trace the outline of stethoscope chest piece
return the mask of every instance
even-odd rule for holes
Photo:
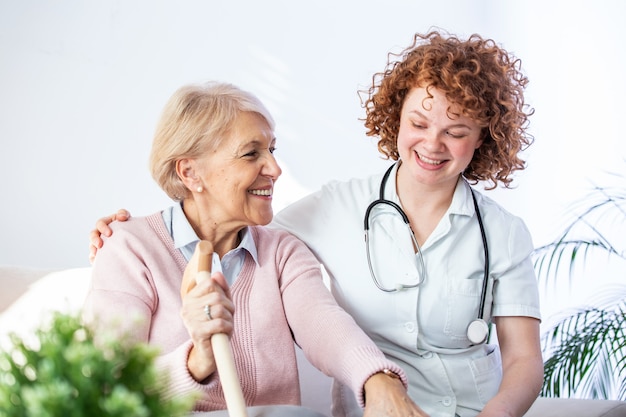
[[[489,329],[488,325],[485,320],[481,319],[475,319],[468,325],[467,332],[467,336],[471,343],[475,345],[481,344],[486,341],[489,333]]]

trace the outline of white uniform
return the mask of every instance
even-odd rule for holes
[[[478,317],[484,270],[483,244],[469,185],[461,178],[458,183],[450,207],[421,249],[426,268],[424,280],[417,288],[388,293],[376,288],[369,271],[364,240],[364,214],[369,204],[379,198],[381,174],[365,179],[329,183],[319,191],[292,204],[276,215],[272,225],[289,230],[309,246],[327,270],[331,281],[331,289],[339,304],[348,311],[388,357],[404,368],[410,381],[409,393],[416,403],[431,416],[475,416],[498,390],[502,375],[500,352],[496,344],[471,345],[466,333],[468,324]],[[527,316],[540,318],[538,287],[530,255],[533,249],[530,234],[522,220],[510,214],[492,200],[477,192],[476,197],[485,227],[490,259],[490,270],[484,320],[494,316]],[[394,288],[397,283],[412,284],[419,280],[419,267],[408,231],[394,210],[386,205],[378,205],[370,214],[371,259],[378,280],[385,288]],[[362,412],[352,400],[354,395],[342,395],[342,387],[334,386],[334,406],[337,415],[360,416]],[[396,165],[388,179],[384,197],[400,205],[396,191]]]

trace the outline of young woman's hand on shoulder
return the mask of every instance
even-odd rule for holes
[[[89,234],[90,243],[89,254],[89,260],[91,264],[94,261],[98,250],[102,247],[103,243],[102,236],[111,237],[112,231],[108,224],[114,221],[126,221],[131,217],[130,212],[124,209],[120,209],[114,214],[101,218],[96,222],[95,227]]]

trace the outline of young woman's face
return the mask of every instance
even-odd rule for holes
[[[480,139],[481,128],[475,121],[462,115],[456,116],[451,113],[460,113],[454,106],[449,110],[450,104],[443,94],[435,88],[430,88],[431,99],[425,88],[417,87],[410,90],[405,99],[401,112],[400,124],[397,142],[398,150],[402,163],[402,170],[407,169],[412,178],[426,185],[456,185],[459,176],[471,162],[474,152],[483,143]]]
[[[208,204],[201,206],[209,208],[211,220],[225,224],[231,224],[235,227],[253,225],[266,225],[273,219],[272,198],[274,183],[282,172],[273,155],[276,141],[273,131],[263,117],[253,112],[243,112],[236,121],[228,137],[224,139],[217,149],[197,160],[204,191],[198,198],[206,198]]]

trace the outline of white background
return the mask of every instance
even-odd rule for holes
[[[514,190],[496,190],[488,194],[527,222],[537,246],[553,239],[563,224],[567,207],[591,188],[591,181],[602,181],[604,170],[624,172],[626,151],[624,134],[626,49],[625,7],[618,1],[446,1],[370,0],[301,2],[297,1],[119,0],[80,1],[74,0],[0,0],[0,264],[49,268],[88,266],[88,234],[97,219],[125,206],[135,215],[151,214],[171,203],[150,177],[146,163],[155,123],[167,98],[182,84],[213,79],[232,82],[257,94],[268,106],[277,120],[278,158],[284,173],[277,185],[275,210],[329,181],[380,172],[389,163],[380,159],[373,140],[365,136],[357,90],[367,87],[374,72],[382,70],[388,53],[409,45],[413,34],[437,26],[463,36],[476,32],[490,37],[522,59],[523,67],[530,80],[526,100],[537,112],[530,120],[535,142],[524,155],[529,168],[516,176]]]

